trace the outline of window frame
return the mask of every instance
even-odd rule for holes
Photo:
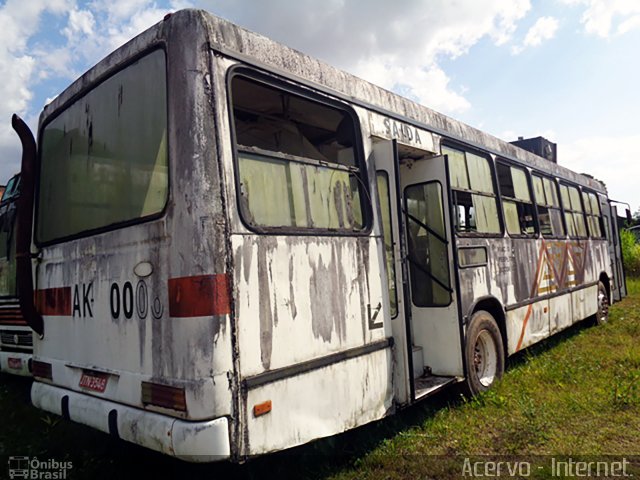
[[[37,156],[34,183],[34,203],[33,242],[38,247],[46,247],[93,236],[156,220],[165,216],[172,198],[172,157],[171,153],[173,144],[171,137],[171,112],[169,107],[172,91],[169,74],[169,59],[166,43],[158,42],[139,52],[117,67],[109,69],[101,75],[97,79],[68,100],[48,116],[45,122],[39,126],[37,138]],[[115,223],[100,227],[86,230],[73,234],[46,241],[41,241],[38,236],[38,220],[40,213],[40,186],[42,159],[42,143],[44,131],[47,126],[66,111],[76,102],[80,100],[104,83],[148,55],[161,50],[165,61],[166,115],[167,121],[166,126],[167,132],[166,136],[167,148],[167,192],[163,208],[159,211],[149,215]]]
[[[550,239],[566,239],[568,236],[568,232],[563,209],[560,187],[556,178],[550,175],[545,174],[537,170],[532,170],[531,175],[532,188],[533,186],[533,177],[536,176],[542,180],[543,184],[543,191],[544,189],[544,179],[550,181],[555,188],[555,192],[558,200],[558,207],[551,207],[547,205],[539,205],[535,196],[535,187],[534,190],[534,200],[536,208],[536,213],[539,237]],[[559,236],[555,235],[543,235],[540,226],[538,211],[537,210],[539,206],[549,209],[557,209],[560,213],[560,219],[562,223],[564,231],[564,235]],[[545,191],[545,198],[546,196],[546,189]]]
[[[504,218],[504,230],[507,236],[511,238],[524,238],[533,239],[538,238],[540,234],[539,221],[537,211],[537,205],[535,202],[535,193],[533,187],[531,173],[527,167],[508,160],[503,158],[497,158],[495,162],[496,176],[496,182],[498,185],[498,189],[501,207],[501,214]],[[515,203],[522,203],[527,204],[526,201],[513,197],[504,196],[501,189],[497,170],[499,164],[512,168],[516,168],[524,172],[530,199],[528,203],[531,207],[533,216],[534,233],[527,233],[513,234],[508,231],[506,219],[504,212],[504,201]]]
[[[369,236],[373,228],[373,209],[371,199],[372,192],[368,167],[365,160],[361,126],[360,120],[352,105],[336,98],[312,90],[305,86],[271,72],[262,71],[244,64],[237,64],[228,68],[226,76],[226,91],[227,111],[229,123],[229,140],[233,158],[236,210],[241,223],[249,231],[256,234],[274,234],[292,236],[321,236],[356,237]],[[239,148],[236,139],[235,122],[233,105],[232,82],[235,77],[242,77],[270,88],[282,91],[345,113],[352,120],[354,127],[354,159],[357,172],[355,176],[361,187],[359,191],[363,225],[361,230],[334,229],[309,227],[285,226],[266,226],[254,225],[247,221],[243,213],[240,182]],[[270,151],[272,157],[281,160],[286,160],[285,155],[279,156]],[[312,160],[305,164],[320,166],[321,162]],[[377,179],[375,173],[372,178]]]
[[[597,192],[593,190],[586,188],[581,188],[581,197],[586,194],[588,199],[590,194],[595,196],[595,197],[599,212],[599,215],[594,215],[592,211],[591,213],[584,212],[585,216],[587,232],[588,232],[588,237],[592,239],[599,240],[606,239],[606,233],[604,230],[604,216],[602,213],[602,206]],[[590,216],[591,217],[595,218],[598,222],[600,229],[601,236],[593,236],[591,230],[590,225],[588,220]],[[584,206],[584,198],[581,198],[583,202],[583,208]],[[591,209],[591,203],[590,204],[590,211]],[[589,201],[591,202],[590,198]]]
[[[432,179],[426,181],[405,185],[402,191],[402,198],[406,207],[407,191],[409,188],[421,186],[423,187],[430,184],[436,184],[439,188],[441,198],[442,216],[444,232],[443,238],[446,242],[447,256],[447,268],[449,276],[449,303],[443,304],[417,305],[413,293],[413,277],[411,274],[411,262],[408,261],[409,247],[408,242],[409,234],[408,230],[409,226],[408,222],[404,222],[405,233],[407,241],[407,270],[409,274],[409,283],[408,287],[411,294],[411,303],[412,307],[423,308],[445,308],[450,306],[454,302],[453,297],[456,290],[455,284],[456,278],[455,274],[451,270],[451,259],[448,251],[450,243],[454,241],[452,237],[455,235],[447,236],[447,214],[446,207],[447,193],[441,181],[436,179]],[[453,269],[457,269],[457,258],[453,264]],[[408,207],[402,214],[408,216]]]
[[[571,239],[579,239],[581,240],[590,238],[586,219],[586,215],[581,192],[581,186],[577,184],[560,179],[559,184],[560,197],[559,199],[562,206],[563,213],[563,217],[565,220],[565,228],[567,237]],[[582,215],[586,236],[578,235],[573,236],[569,234],[566,222],[566,213],[571,213],[573,217],[574,214],[579,213]],[[571,209],[571,204],[567,210],[562,194],[562,185],[568,188],[574,188],[578,193],[578,197],[582,211],[576,211]],[[571,198],[570,191],[568,191],[569,201]]]
[[[502,203],[500,198],[494,159],[492,155],[486,152],[477,149],[469,148],[468,146],[443,139],[440,146],[440,154],[446,156],[450,165],[450,159],[447,153],[442,151],[443,147],[459,151],[465,154],[465,160],[467,152],[484,158],[488,161],[494,193],[493,195],[484,192],[480,192],[473,190],[459,189],[452,187],[450,175],[451,168],[448,164],[447,173],[447,178],[448,188],[451,194],[451,203],[450,207],[453,217],[457,216],[455,197],[455,191],[484,196],[495,199],[500,231],[494,233],[476,232],[464,232],[457,229],[457,222],[453,221],[452,227],[453,237],[457,236],[471,238],[504,238],[505,230],[504,220],[501,212],[502,208]]]

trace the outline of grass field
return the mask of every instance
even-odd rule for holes
[[[458,478],[463,474],[463,457],[507,459],[517,459],[519,455],[536,456],[531,461],[546,468],[531,470],[531,478],[551,478],[548,455],[591,458],[610,454],[612,460],[636,456],[630,472],[640,476],[640,328],[640,280],[629,280],[630,296],[612,307],[610,322],[602,327],[591,327],[584,322],[511,358],[504,379],[492,390],[472,400],[465,400],[453,391],[448,391],[388,419],[310,445],[251,461],[244,465],[190,465],[114,439],[106,435],[37,410],[29,405],[29,380],[0,375],[0,455],[20,455],[74,462],[67,478],[188,478],[264,478],[266,474],[280,478],[382,479],[409,478]],[[8,472],[0,464],[0,479]]]

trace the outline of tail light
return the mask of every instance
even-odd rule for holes
[[[33,360],[31,365],[32,367],[32,373],[34,377],[52,380],[52,364],[44,362],[35,360]]]
[[[145,405],[151,405],[181,411],[186,411],[186,398],[184,388],[175,387],[148,382],[142,382],[142,403]]]

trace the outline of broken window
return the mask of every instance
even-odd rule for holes
[[[582,194],[590,237],[595,238],[603,238],[603,228],[600,208],[597,197],[595,193],[582,191]]]
[[[499,234],[501,230],[499,220],[495,193],[489,160],[485,157],[442,145],[442,153],[447,155],[449,160],[449,173],[454,202],[456,231],[460,233],[474,233]]]
[[[393,242],[391,215],[391,205],[389,189],[389,179],[387,173],[383,171],[377,171],[377,185],[381,216],[381,220],[383,232],[386,264],[391,316],[396,317],[398,308],[397,296],[395,266],[395,260]]]
[[[168,198],[169,185],[167,140],[166,65],[163,50],[156,50],[116,73],[76,100],[44,126],[40,147],[41,157],[36,224],[36,235],[39,242],[49,242],[90,231],[109,227],[162,213]]]
[[[536,229],[534,218],[534,211],[526,171],[522,168],[499,162],[497,164],[498,183],[499,183],[506,229],[509,234],[517,236],[524,235],[535,235]]]
[[[567,226],[567,232],[570,237],[586,237],[587,235],[583,210],[578,189],[575,187],[561,184],[560,187],[562,201],[564,210],[565,222]]]
[[[234,126],[238,163],[240,210],[243,218],[249,226],[259,228],[273,228],[294,227],[314,230],[359,231],[365,228],[363,201],[367,196],[363,172],[357,159],[356,121],[345,109],[328,105],[250,78],[237,75],[231,81]]]
[[[534,173],[532,178],[537,209],[540,231],[543,236],[548,237],[565,237],[564,225],[562,219],[562,213],[558,199],[557,185],[554,181],[546,177],[542,177]]]

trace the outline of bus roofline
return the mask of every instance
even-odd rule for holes
[[[231,453],[229,435],[228,419],[224,417],[200,422],[188,422],[165,415],[154,413],[108,401],[36,381],[34,381],[31,391],[32,402],[36,407],[97,429],[116,437],[191,462],[211,462],[229,459]]]

